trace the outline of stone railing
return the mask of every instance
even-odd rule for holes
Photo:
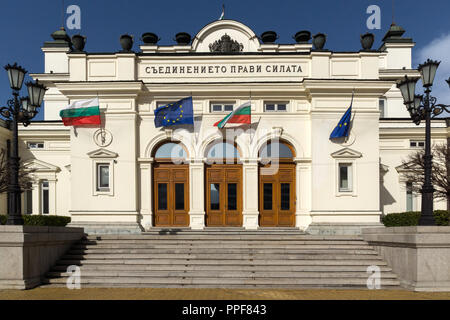
[[[418,226],[416,227],[404,227],[372,228],[362,229],[362,236],[370,245],[374,246],[379,253],[387,263],[399,277],[401,285],[408,289],[416,291],[450,291],[450,226]]]
[[[9,226],[2,225],[0,228],[0,289],[29,289],[38,286],[41,282],[42,278],[56,262],[70,247],[75,242],[79,240],[84,236],[84,228],[54,227],[28,226]]]

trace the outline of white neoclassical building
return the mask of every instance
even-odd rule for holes
[[[153,44],[135,44],[135,52],[90,53],[73,51],[64,31],[54,32],[52,41],[44,43],[45,73],[31,75],[49,88],[45,97],[45,119],[20,128],[21,156],[27,165],[36,169],[33,190],[23,193],[23,213],[67,215],[72,217],[72,224],[98,228],[115,228],[130,232],[157,227],[189,227],[196,230],[208,227],[242,227],[249,230],[264,227],[297,227],[315,233],[323,229],[351,231],[363,226],[379,224],[381,214],[420,209],[420,196],[411,193],[408,181],[403,181],[400,172],[403,159],[423,146],[424,127],[414,125],[410,120],[395,82],[404,76],[419,77],[419,72],[411,67],[412,40],[404,37],[402,29],[394,25],[386,35],[379,49],[344,52],[314,49],[310,42],[287,44],[263,43],[248,26],[234,20],[220,20],[206,25],[189,43],[164,46]],[[99,97],[103,125],[90,127],[64,127],[58,112],[74,101]],[[195,126],[184,125],[155,128],[154,111],[157,107],[190,96],[193,100]],[[247,100],[251,101],[252,125],[228,125],[222,130],[213,125]],[[353,91],[354,96],[351,134],[347,140],[331,141],[328,137],[350,104]],[[435,120],[432,131],[433,143],[446,143],[450,131],[445,120]],[[436,208],[445,208],[445,203],[436,202]]]

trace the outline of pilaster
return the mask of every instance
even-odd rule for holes
[[[32,214],[36,215],[40,214],[40,186],[39,182],[37,182],[32,184]]]
[[[190,219],[190,225],[191,229],[203,229],[205,226],[205,219],[204,196],[204,164],[202,160],[194,160],[190,162],[189,169],[189,182],[190,190],[189,194],[190,200],[190,209],[189,213]]]
[[[296,203],[295,222],[295,226],[303,230],[307,228],[312,221],[311,213],[311,172],[312,174],[311,159],[294,159],[296,166]]]
[[[139,188],[139,192],[140,218],[140,223],[142,227],[146,230],[150,229],[153,225],[152,199],[152,168],[153,158],[147,159],[139,159],[140,181]]]
[[[57,214],[56,209],[56,201],[57,197],[56,192],[56,178],[54,179],[48,179],[49,187],[49,214],[55,215]]]
[[[247,229],[257,229],[259,225],[258,196],[258,163],[257,159],[250,159],[243,163],[243,226]]]

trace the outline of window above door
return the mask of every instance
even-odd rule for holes
[[[265,102],[264,105],[264,111],[267,112],[287,112],[288,108],[288,103],[286,102]]]
[[[187,153],[186,151],[180,143],[168,142],[166,142],[158,147],[155,152],[154,154],[154,158],[160,160],[175,160],[179,159],[183,160],[187,159]]]
[[[232,112],[234,109],[234,102],[211,102],[210,105],[210,112],[215,113],[223,113]]]

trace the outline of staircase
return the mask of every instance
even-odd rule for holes
[[[242,288],[282,288],[286,289],[303,288],[366,288],[366,282],[369,275],[366,271],[368,266],[375,265],[381,268],[381,289],[400,288],[397,277],[381,258],[376,251],[358,236],[334,236],[306,235],[295,229],[269,229],[254,231],[246,231],[242,229],[210,229],[202,231],[163,229],[157,229],[137,235],[111,235],[89,236],[74,245],[57,263],[48,273],[44,282],[44,286],[65,286],[68,275],[66,271],[69,265],[81,266],[81,287],[151,287]]]

